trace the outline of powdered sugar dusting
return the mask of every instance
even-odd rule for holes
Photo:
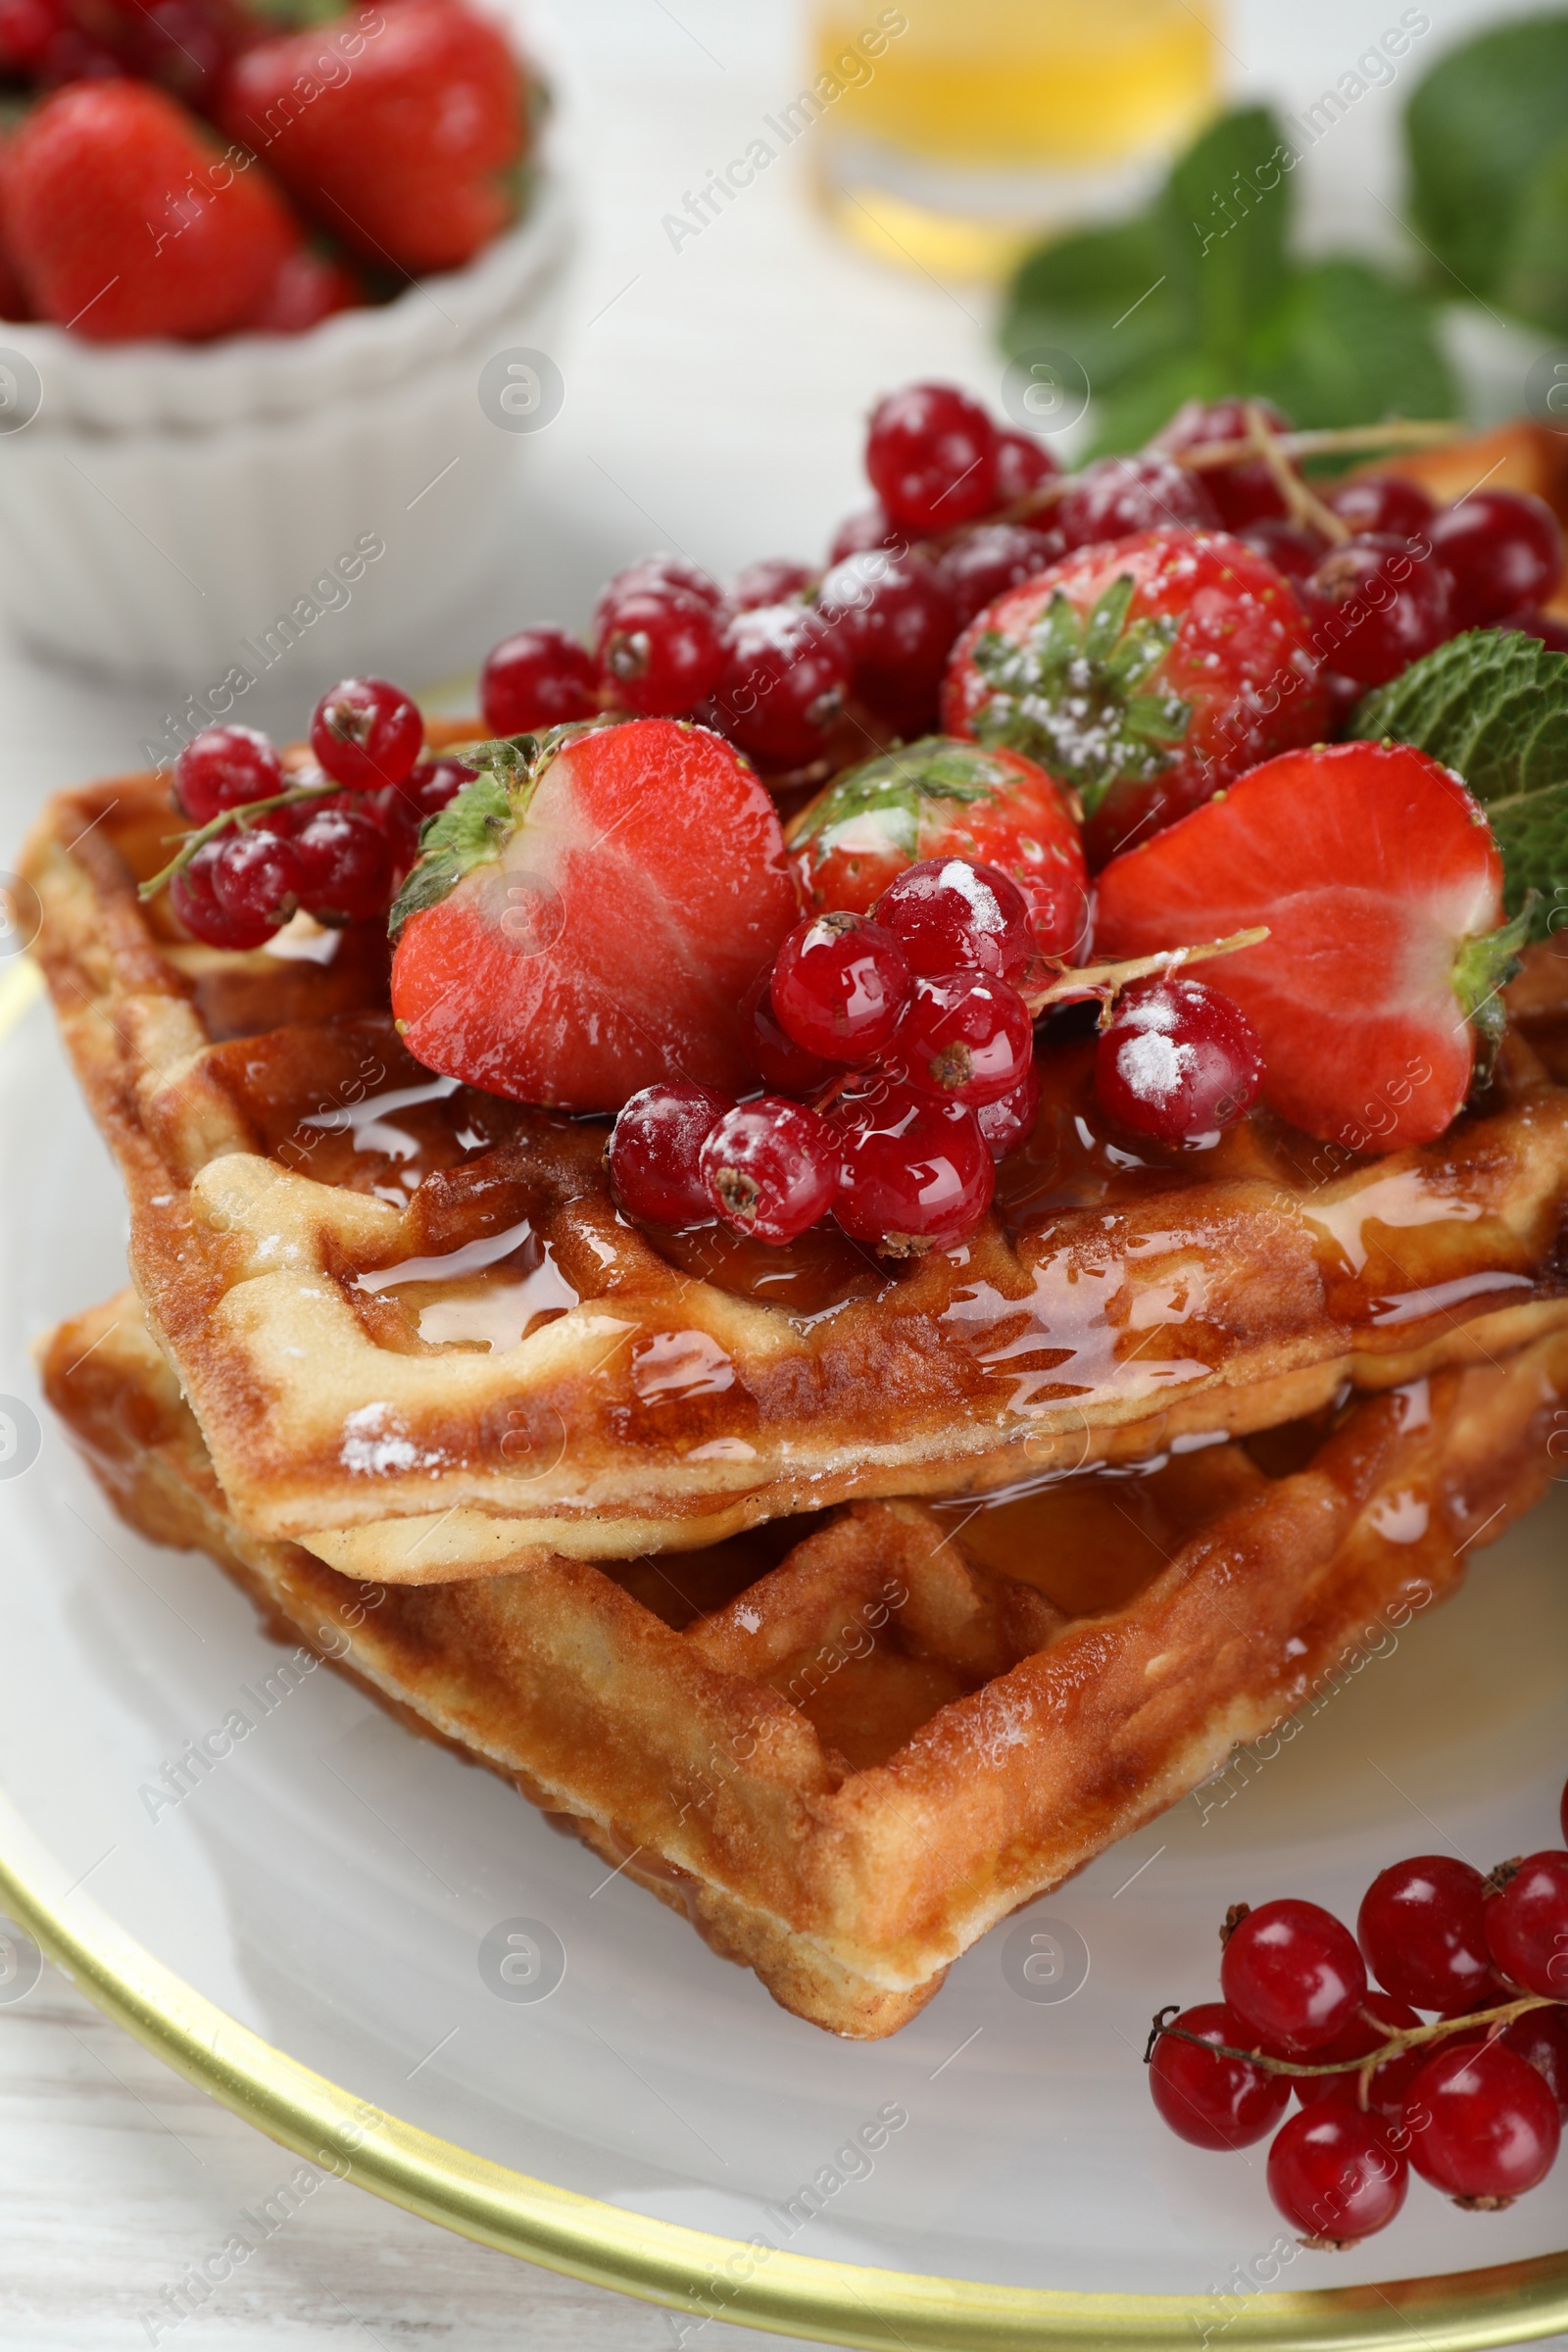
[[[953,858],[944,864],[939,878],[943,886],[953,890],[966,902],[976,928],[983,930],[999,930],[1003,927],[1000,909],[993,892],[975,871],[973,865],[960,858]]]
[[[1152,1027],[1121,1042],[1116,1053],[1116,1071],[1132,1095],[1139,1101],[1162,1106],[1173,1099],[1197,1059],[1193,1046],[1175,1043],[1159,1029]]]
[[[439,1452],[421,1453],[408,1438],[387,1430],[387,1418],[393,1408],[385,1401],[376,1401],[355,1410],[345,1418],[340,1462],[351,1474],[375,1475],[440,1467],[443,1458]]]

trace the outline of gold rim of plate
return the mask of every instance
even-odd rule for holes
[[[74,1887],[0,1796],[0,1902],[94,2003],[169,2066],[269,2136],[329,2172],[451,2230],[535,2264],[683,2312],[696,2324],[710,2319],[879,2352],[1017,2352],[1022,2346],[1204,2348],[1223,2333],[1227,2349],[1264,2345],[1282,2352],[1348,2352],[1415,2334],[1424,2352],[1476,2352],[1568,2329],[1568,2252],[1442,2276],[1287,2292],[1216,2289],[1205,2295],[1077,2293],[930,2277],[811,2258],[657,2221],[531,2178],[428,2134],[307,2068],[242,2026],[154,1957]],[[0,976],[0,1041],[43,992],[30,958]]]

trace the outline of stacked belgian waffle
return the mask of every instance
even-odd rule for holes
[[[168,785],[146,775],[59,796],[35,830],[24,867],[44,907],[38,948],[72,1059],[129,1195],[134,1291],[64,1327],[43,1349],[47,1392],[125,1518],[154,1539],[206,1548],[288,1634],[327,1653],[403,1717],[506,1776],[814,2023],[859,2036],[896,2031],[976,1936],[1178,1797],[1293,1708],[1400,1602],[1443,1592],[1545,1484],[1549,1426],[1568,1384],[1568,959],[1532,952],[1492,1094],[1437,1143],[1323,1177],[1301,1138],[1255,1113],[1203,1161],[1118,1169],[1081,1115],[1069,1054],[1033,1144],[1004,1166],[995,1211],[966,1245],[890,1269],[856,1251],[667,1251],[617,1215],[603,1175],[604,1129],[497,1101],[414,1064],[392,1025],[382,948],[348,932],[328,961],[196,947],[136,885],[165,858]]]

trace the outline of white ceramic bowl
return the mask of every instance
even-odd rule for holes
[[[26,424],[0,434],[0,601],[16,632],[34,649],[127,679],[169,679],[201,698],[233,667],[255,676],[329,611],[335,657],[350,668],[372,657],[384,662],[449,597],[457,550],[466,578],[482,564],[505,515],[504,487],[524,441],[480,400],[479,373],[498,352],[540,348],[570,232],[570,205],[559,174],[543,172],[529,217],[463,270],[418,280],[387,306],[343,314],[297,337],[236,336],[204,348],[154,342],[103,348],[49,325],[0,324],[0,376]],[[374,565],[374,608],[354,594]]]

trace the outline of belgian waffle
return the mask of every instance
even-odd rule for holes
[[[1004,1165],[995,1214],[964,1244],[891,1270],[832,1233],[781,1252],[713,1232],[653,1238],[616,1215],[603,1173],[604,1127],[504,1103],[413,1063],[391,1025],[381,943],[345,933],[329,961],[219,952],[182,939],[165,899],[140,906],[135,881],[161,861],[172,820],[164,782],[142,775],[57,797],[24,858],[44,912],[38,946],[70,1050],[131,1198],[131,1274],[196,1415],[236,1521],[252,1535],[299,1542],[354,1576],[418,1583],[696,1545],[839,1499],[983,1491],[1040,1471],[1148,1454],[1188,1437],[1244,1433],[1315,1411],[1346,1383],[1392,1388],[1447,1364],[1489,1360],[1568,1320],[1560,1239],[1568,1180],[1568,1063],[1560,957],[1538,962],[1537,1049],[1517,1043],[1488,1106],[1422,1151],[1359,1159],[1253,1115],[1198,1159],[1178,1148],[1131,1153],[1095,1132],[1088,1040],[1050,1055],[1049,1095],[1033,1143]]]
[[[1137,1474],[1082,1470],[1015,1500],[972,1507],[867,1502],[753,1532],[704,1550],[608,1567],[550,1557],[529,1572],[435,1587],[365,1587],[297,1546],[248,1533],[230,1510],[193,1419],[129,1293],[61,1327],[41,1349],[46,1392],[123,1517],[155,1541],[204,1548],[253,1595],[275,1629],[328,1656],[404,1720],[498,1773],[691,1921],[717,1951],[752,1967],[781,2004],[819,2025],[858,2038],[891,2034],[932,1997],[950,1962],[989,1927],[1182,1796],[1242,1742],[1277,1725],[1367,1638],[1455,1589],[1472,1554],[1542,1492],[1568,1373],[1568,1330],[1540,1337],[1500,1365],[1452,1370],[1263,1437],[1197,1448]]]

